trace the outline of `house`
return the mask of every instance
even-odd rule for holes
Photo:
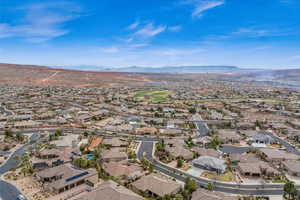
[[[193,139],[193,143],[199,146],[204,147],[211,142],[212,138],[213,137],[208,136],[204,136],[204,137],[195,138]]]
[[[88,151],[92,151],[94,150],[102,143],[103,139],[102,137],[92,137],[91,140],[90,144],[86,147],[87,152]]]
[[[213,149],[208,149],[204,148],[194,147],[192,150],[199,154],[201,156],[208,156],[218,158],[222,155],[217,151]]]
[[[144,127],[142,128],[136,128],[135,133],[138,135],[157,135],[155,134],[159,131],[155,128],[153,127]]]
[[[118,162],[124,160],[128,159],[127,158],[127,154],[123,151],[122,150],[124,149],[118,148],[110,148],[112,149],[104,150],[102,152],[102,160],[105,162]]]
[[[249,141],[254,143],[263,144],[273,144],[275,141],[272,137],[266,134],[260,133],[250,138]]]
[[[104,139],[102,143],[105,145],[109,146],[110,147],[126,147],[130,144],[128,142],[119,138],[115,137],[111,138],[108,138]]]
[[[178,129],[160,129],[159,132],[160,135],[165,136],[178,136],[182,135],[183,131],[182,133],[182,130]]]
[[[87,170],[82,170],[75,168],[71,165],[65,164],[66,165],[62,165],[44,170],[37,173],[36,175],[39,181],[44,184],[45,189],[50,192],[54,194],[58,194],[69,190],[82,184],[84,184],[87,179],[93,176],[97,176],[97,174],[96,170],[91,169]]]
[[[142,174],[143,169],[139,166],[135,164],[131,164],[124,160],[125,161],[116,162],[112,162],[104,163],[103,166],[103,170],[108,174],[111,176],[118,177],[124,177],[124,178],[132,180],[136,178],[141,176]]]
[[[190,200],[238,200],[238,198],[236,197],[227,195],[224,193],[213,191],[206,190],[201,188],[198,188],[192,195],[192,199]]]
[[[125,187],[110,180],[106,182],[101,184],[97,187],[89,192],[85,192],[74,198],[74,200],[143,200],[144,198],[133,192],[129,190]]]
[[[54,145],[59,148],[76,147],[78,146],[79,142],[79,135],[75,134],[67,134],[69,135],[61,136],[60,136],[58,140],[52,141],[51,142],[52,145]]]
[[[134,190],[146,192],[149,197],[162,197],[166,195],[176,194],[177,193],[181,190],[182,186],[178,183],[172,180],[165,177],[154,174],[149,174],[151,175],[144,176],[142,177],[138,180],[132,183],[132,185],[131,185]]]
[[[240,122],[236,124],[236,127],[239,129],[245,130],[249,129],[253,129],[257,126],[253,123],[249,122]]]
[[[170,140],[165,140],[165,149],[168,154],[174,159],[182,158],[186,160],[190,160],[193,159],[193,153],[184,147],[185,145],[184,141],[183,140],[175,139],[168,139]]]
[[[261,148],[260,151],[261,152],[260,155],[265,159],[270,162],[277,164],[278,164],[283,161],[288,160],[298,160],[300,157],[298,155],[284,151],[276,149],[268,148]]]
[[[249,138],[249,137],[253,137],[257,135],[258,133],[258,131],[254,130],[240,130],[238,131],[241,136]]]
[[[263,176],[270,177],[275,177],[280,175],[280,172],[277,170],[273,168],[267,163],[263,161],[258,161],[260,162],[240,163],[238,164],[239,166],[240,173],[245,176],[259,177]]]
[[[241,137],[235,130],[219,129],[218,132],[219,139],[220,139],[222,143],[239,143],[241,139]]]
[[[37,153],[37,157],[32,159],[32,163],[33,169],[35,169],[37,171],[42,170],[49,167],[53,167],[67,163],[71,162],[73,157],[71,151],[73,150],[69,149],[65,149],[61,150],[57,149],[45,149]]]
[[[14,128],[20,129],[31,128],[35,128],[40,126],[42,124],[39,122],[30,120],[28,121],[18,121],[14,123]]]
[[[281,163],[284,169],[286,170],[289,175],[294,176],[300,177],[300,161],[298,160],[286,160]]]
[[[250,162],[255,163],[260,161],[260,159],[255,155],[257,154],[250,153],[238,154],[240,153],[237,153],[233,154],[229,154],[229,159],[231,163],[252,163]]]
[[[93,117],[88,114],[83,114],[78,116],[78,121],[82,123],[86,123],[91,121],[92,118]]]
[[[216,158],[214,157],[206,156],[202,156],[195,159],[192,162],[192,164],[193,166],[199,168],[207,170],[214,171],[218,173],[225,173],[226,169],[226,167],[225,160]]]

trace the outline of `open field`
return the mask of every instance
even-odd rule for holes
[[[164,102],[168,100],[168,96],[170,93],[170,91],[168,90],[144,90],[146,91],[141,91],[137,92],[134,96],[134,98],[140,101],[144,101],[159,102]]]
[[[149,81],[148,77],[142,75],[126,73],[104,72],[95,72],[85,71],[71,70],[57,69],[40,66],[23,65],[7,64],[0,64],[0,83],[3,84],[26,85],[41,85],[45,86],[50,85],[66,86],[79,87],[100,87],[120,85],[127,85],[133,83],[141,83]]]

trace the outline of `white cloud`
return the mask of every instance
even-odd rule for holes
[[[107,53],[113,53],[111,54],[115,53],[118,53],[120,51],[119,47],[113,46],[112,47],[102,48],[101,49],[102,52]]]
[[[172,26],[168,27],[168,30],[172,32],[178,32],[183,29],[182,28],[182,27],[178,25],[176,26]]]
[[[127,47],[132,48],[139,48],[144,47],[149,45],[146,43],[138,43],[136,44],[132,44]]]
[[[194,11],[193,9],[192,16],[195,17],[201,17],[205,11],[209,10],[222,5],[225,4],[225,0],[187,0],[182,3],[186,4],[190,4],[194,6]]]
[[[141,22],[137,21],[133,23],[127,27],[127,29],[132,30],[136,29],[140,24],[140,23]]]
[[[288,59],[290,60],[295,61],[300,61],[300,55],[294,55],[296,56],[292,56]]]
[[[32,42],[41,42],[49,40],[56,37],[62,36],[70,32],[70,31],[64,28],[64,23],[72,20],[80,16],[80,7],[76,6],[76,5],[64,2],[61,2],[56,4],[52,3],[43,3],[31,4],[17,9],[25,13],[23,18],[21,21],[22,23],[16,25],[4,24],[0,24],[0,38],[9,37],[19,37],[23,38],[27,41]]]
[[[134,35],[139,36],[145,37],[147,38],[155,36],[163,32],[167,29],[167,26],[162,25],[156,26],[155,26],[151,23],[146,24],[143,28],[142,28],[135,32]]]
[[[232,33],[234,35],[246,35],[254,37],[261,37],[269,35],[273,33],[273,31],[264,29],[256,29],[246,28],[242,28],[237,31]]]

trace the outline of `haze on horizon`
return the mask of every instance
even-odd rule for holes
[[[275,68],[279,69],[292,68],[300,68],[300,2],[296,0],[253,0],[249,1],[229,0],[154,0],[150,1],[130,0],[42,0],[29,0],[25,1],[13,0],[1,0],[0,5],[0,63],[32,64],[54,66],[110,66],[114,67],[123,66],[150,66],[225,65],[242,67]]]

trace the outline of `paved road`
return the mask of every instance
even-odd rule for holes
[[[286,150],[299,156],[300,156],[300,150],[296,148],[288,142],[279,137],[275,136],[272,132],[266,131],[264,133],[270,136],[275,140],[279,142],[281,144],[286,148]]]
[[[22,156],[23,153],[27,151],[27,149],[30,145],[30,143],[28,143],[13,153],[9,159],[0,167],[0,176],[2,176],[2,175],[18,165],[19,161],[15,160],[14,157],[17,156]],[[0,179],[0,197],[4,200],[12,200],[16,199],[19,194],[21,194],[19,190],[14,186]],[[33,141],[37,139],[38,135],[39,134],[35,133],[31,136],[30,141]]]
[[[11,111],[9,111],[3,107],[0,106],[0,111],[7,114],[8,115],[13,115],[13,112]]]
[[[256,185],[234,184],[217,182],[213,181],[215,185],[215,190],[217,191],[236,194],[247,195],[283,195],[283,184],[266,184]],[[153,142],[148,141],[146,142],[141,142],[141,144],[137,156],[140,160],[143,157],[147,158],[154,166],[154,169],[169,176],[177,179],[181,181],[185,181],[187,176],[188,177],[192,178],[197,181],[197,182],[200,187],[206,187],[209,180],[196,177],[181,171],[162,164],[154,159],[152,156],[152,152],[154,147]]]
[[[246,152],[247,152],[253,148],[251,147],[240,147],[229,145],[221,145],[219,148],[219,150],[223,152],[223,153],[230,154],[242,154]]]
[[[195,138],[193,139],[203,137],[208,135],[209,131],[209,129],[207,125],[204,121],[193,121],[195,124],[197,129],[198,135],[192,138]]]
[[[169,176],[177,179],[183,181],[188,177],[195,179],[200,187],[206,187],[209,180],[204,179],[197,177],[191,176],[191,175],[165,165],[157,161],[152,157],[152,153],[154,146],[154,142],[161,140],[157,138],[152,138],[141,136],[137,136],[133,138],[141,142],[137,157],[140,159],[145,156],[149,161],[153,163],[154,169]],[[282,189],[283,185],[282,184],[272,185],[268,184],[262,185],[243,185],[215,182],[215,191],[231,193],[235,194],[250,195],[282,195],[283,191]],[[0,180],[0,196],[4,200],[8,200],[15,199],[20,193],[15,187],[11,185]],[[14,154],[4,165],[0,167],[0,175],[8,171],[17,165],[17,162],[12,158],[17,155],[22,155],[26,150],[26,148],[30,145],[28,144],[14,153]],[[199,135],[196,137],[201,137],[208,129],[203,121],[196,122]],[[31,140],[35,140],[39,134],[45,130],[38,131],[34,131],[23,131],[25,132],[35,133],[31,139]],[[108,137],[125,136],[129,135],[122,135],[118,134],[107,136],[107,134],[101,133],[96,133],[97,135],[102,136]],[[73,134],[77,134],[81,133],[86,130],[73,130]],[[53,133],[57,130],[46,130],[51,133]],[[224,146],[225,149],[232,148]]]

